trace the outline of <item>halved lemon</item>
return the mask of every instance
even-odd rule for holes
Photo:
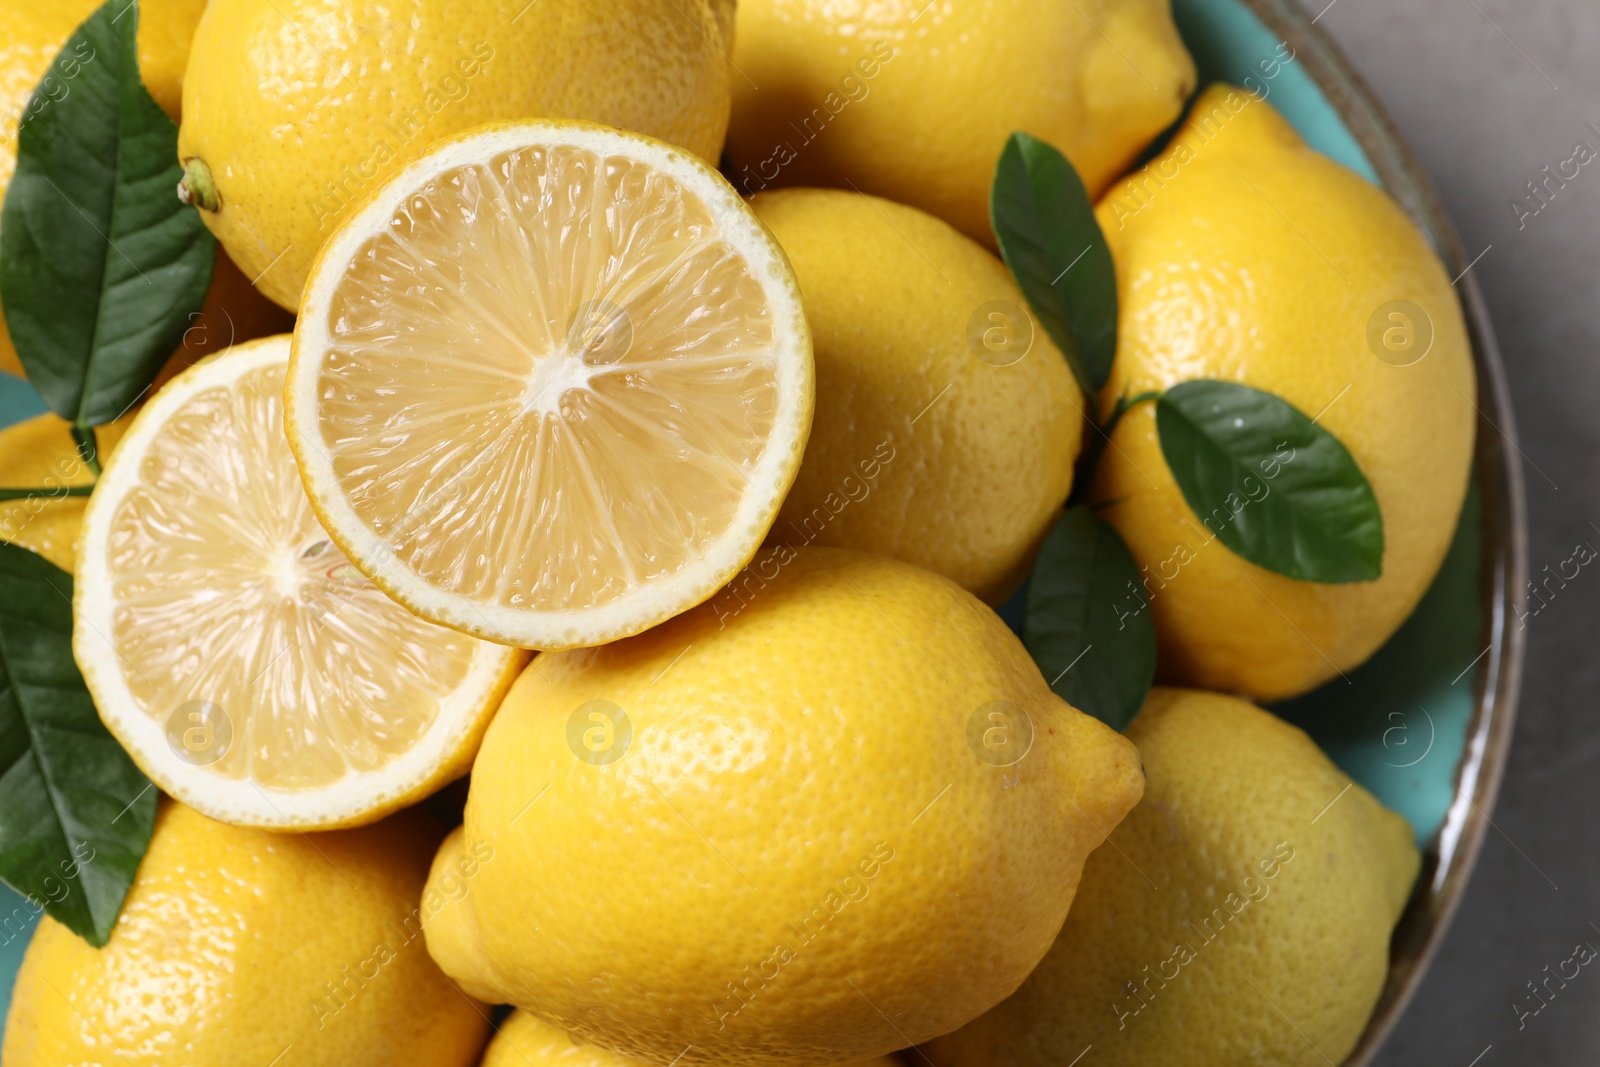
[[[281,399],[291,344],[286,334],[236,347],[175,377],[134,419],[98,481],[82,521],[75,586],[74,654],[104,722],[149,777],[166,792],[216,820],[271,829],[323,829],[369,822],[421,798],[467,770],[493,713],[527,655],[417,618],[360,576],[328,538],[309,505],[284,436]]]
[[[793,272],[779,247],[728,183],[701,159],[653,139],[581,121],[532,121],[487,126],[438,143],[377,190],[324,247],[305,288],[286,394],[288,434],[311,499],[330,534],[357,568],[424,618],[495,641],[541,650],[596,645],[638,632],[708,599],[754,555],[796,475],[810,427],[814,394],[811,342]]]

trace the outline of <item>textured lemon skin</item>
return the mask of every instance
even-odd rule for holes
[[[1118,354],[1101,402],[1202,378],[1242,382],[1282,397],[1342,441],[1371,483],[1382,512],[1385,540],[1381,578],[1369,583],[1325,584],[1296,581],[1248,563],[1216,540],[1184,499],[1161,452],[1152,403],[1139,404],[1119,423],[1090,492],[1149,575],[1162,679],[1271,701],[1298,694],[1362,663],[1398,628],[1427,589],[1451,541],[1466,490],[1474,438],[1476,385],[1464,322],[1446,271],[1417,229],[1385,193],[1307,147],[1269,105],[1240,90],[1214,86],[1202,96],[1173,146],[1150,166],[1109,192],[1096,209],[1116,262],[1120,302]],[[1424,308],[1435,330],[1431,352],[1408,367],[1383,361],[1368,344],[1368,324],[1381,305],[1401,299]]]
[[[519,1011],[512,1014],[500,1027],[485,1053],[480,1067],[611,1067],[643,1067],[641,1061],[577,1040],[533,1015]],[[897,1059],[886,1056],[851,1064],[850,1067],[902,1067]]]
[[[64,1063],[228,1065],[277,1061],[280,1065],[464,1067],[475,1063],[488,1029],[487,1011],[453,988],[430,960],[417,933],[419,900],[438,824],[414,812],[359,831],[288,836],[226,826],[175,803],[163,802],[151,844],[108,945],[97,950],[48,917],[42,920],[21,967],[5,1031],[4,1067],[51,1067]]]
[[[399,5],[367,0],[213,0],[195,35],[194,60],[186,75],[179,155],[204,159],[212,173],[222,206],[205,220],[233,258],[270,298],[293,310],[320,246],[357,202],[398,168],[398,162],[431,142],[486,122],[532,117],[588,119],[657,136],[715,163],[722,145],[729,108],[729,72],[717,12],[708,0],[620,0],[599,5],[581,0],[547,0],[525,7],[488,0],[403,0]]]
[[[441,848],[429,885],[444,888],[475,848],[494,851],[460,901],[428,917],[429,952],[467,990],[529,1010],[585,1040],[652,1062],[824,1065],[882,1054],[957,1027],[1015,989],[1052,940],[1070,903],[1084,856],[1139,798],[1142,775],[1127,740],[1053,696],[1018,641],[991,611],[950,581],[901,562],[835,548],[765,553],[736,583],[743,601],[715,600],[632,639],[539,657],[516,683],[490,729],[475,765],[464,825]],[[1011,700],[1033,723],[1032,749],[1009,768],[981,761],[966,740],[972,714],[993,700]],[[596,699],[625,710],[632,741],[613,762],[592,765],[575,754],[610,747],[582,742]]]
[[[81,459],[66,421],[47,413],[0,430],[0,487],[42,489],[55,495],[33,499],[0,502],[0,539],[26,547],[71,574],[76,563],[76,544],[87,498],[61,496],[68,487],[92,484],[94,476]],[[103,464],[131,421],[131,416],[95,430]]]
[[[5,0],[0,5],[0,102],[6,147],[0,155],[0,173],[7,181],[16,166],[16,128],[33,92],[72,33],[102,5],[90,0],[57,0],[46,4],[33,0]],[[137,38],[141,76],[149,92],[175,120],[179,118],[183,77],[194,29],[206,5],[206,0],[142,0]],[[70,95],[74,60],[94,62],[86,56],[68,56],[55,75]]]
[[[772,184],[850,187],[912,205],[943,218],[975,239],[993,246],[987,204],[995,164],[1010,133],[1024,129],[1068,154],[1094,196],[1133,161],[1146,143],[1176,118],[1195,81],[1195,69],[1172,23],[1168,0],[1082,0],[1066,5],[1043,0],[996,0],[985,4],[897,0],[742,0],[738,6],[735,80],[727,150],[735,184],[749,194]]]
[[[3,0],[0,4],[0,135],[5,139],[0,151],[0,199],[4,196],[16,164],[18,125],[34,91],[69,37],[101,4],[91,0]],[[179,116],[182,82],[194,29],[207,0],[142,0],[137,38],[140,68],[144,83],[158,103],[176,120]],[[59,101],[72,91],[71,77],[87,58],[68,55],[54,73],[56,79],[46,96]],[[0,319],[0,370],[22,377],[23,372],[4,324]]]
[[[1138,747],[1149,779],[1143,800],[1087,862],[1076,900],[1054,947],[1018,993],[978,1020],[926,1048],[940,1067],[1040,1067],[1064,1064],[1092,1043],[1096,1062],[1116,1067],[1204,1067],[1252,1063],[1305,1067],[1342,1062],[1361,1034],[1386,978],[1390,935],[1421,864],[1410,826],[1339,771],[1304,733],[1242,700],[1198,690],[1154,689],[1127,735]]]
[[[979,358],[968,338],[969,323],[983,305],[1002,300],[1024,315],[1027,302],[999,259],[937,218],[889,201],[838,190],[798,189],[759,194],[750,202],[758,217],[771,229],[794,266],[813,337],[817,382],[817,406],[803,464],[769,540],[854,548],[894,556],[944,575],[986,600],[1000,600],[1020,582],[1038,545],[1069,492],[1083,429],[1084,399],[1062,355],[1036,325],[1032,346],[1019,361],[1002,367]]]

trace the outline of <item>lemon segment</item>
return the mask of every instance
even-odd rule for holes
[[[493,641],[545,649],[597,644],[637,632],[706,599],[749,560],[794,478],[810,426],[813,397],[811,345],[792,272],[776,244],[720,176],[691,154],[650,139],[581,122],[500,124],[445,142],[395,177],[329,242],[314,270],[296,333],[287,394],[288,428],[309,494],[330,533],[363,572],[422,617]]]
[[[374,820],[464,771],[490,716],[524,656],[429,623],[406,612],[353,569],[318,524],[300,483],[283,435],[281,399],[290,341],[279,337],[239,347],[178,377],[141,412],[105,471],[85,514],[78,554],[74,650],[104,721],[156,784],[204,813],[229,822],[274,828],[326,827]]]

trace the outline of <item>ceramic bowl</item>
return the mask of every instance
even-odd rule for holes
[[[1424,172],[1349,63],[1295,0],[1174,0],[1174,17],[1201,70],[1201,85],[1222,79],[1263,93],[1314,147],[1387,190],[1425,232],[1455,279],[1471,336],[1478,375],[1480,415],[1472,486],[1448,558],[1416,613],[1370,661],[1344,679],[1273,709],[1306,729],[1349,774],[1412,823],[1425,858],[1418,887],[1393,936],[1389,978],[1369,1025],[1345,1067],[1367,1065],[1415,991],[1464,891],[1485,832],[1509,746],[1524,644],[1511,609],[1525,581],[1525,508],[1514,424],[1498,348],[1470,265],[1477,250],[1463,249]],[[7,1005],[17,966],[36,918],[22,899],[0,885],[0,1013]],[[0,373],[0,427],[40,413],[44,408],[28,384]]]

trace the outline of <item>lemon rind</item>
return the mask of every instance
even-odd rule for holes
[[[390,596],[421,617],[483,639],[520,647],[550,650],[597,645],[641,632],[710,598],[753,558],[795,479],[809,434],[815,393],[811,339],[791,266],[779,245],[720,174],[693,154],[647,136],[579,120],[540,120],[490,124],[439,142],[379,186],[319,252],[303,295],[286,383],[285,427],[313,508],[326,530],[354,565]],[[442,172],[486,161],[511,150],[541,146],[568,146],[636,160],[666,173],[707,206],[724,238],[744,256],[772,305],[779,401],[773,432],[729,526],[694,562],[669,577],[655,580],[601,606],[563,611],[513,608],[484,603],[429,583],[396,558],[390,546],[358,517],[338,489],[331,460],[316,435],[317,381],[322,356],[332,344],[327,326],[330,294],[357,251],[421,185]]]
[[[230,386],[248,372],[288,360],[289,337],[282,335],[239,345],[178,375],[139,412],[107,463],[86,509],[79,536],[74,598],[73,652],[103,722],[143,771],[161,790],[204,814],[230,824],[277,830],[327,829],[365,824],[395,811],[465,771],[489,721],[526,659],[511,650],[486,642],[477,647],[461,684],[443,700],[434,725],[409,749],[378,770],[354,771],[328,786],[296,791],[266,790],[248,778],[230,779],[184,761],[171,752],[162,722],[150,716],[134,697],[111,641],[115,605],[104,547],[118,506],[141,481],[136,471],[154,437],[185,402],[202,390]]]

